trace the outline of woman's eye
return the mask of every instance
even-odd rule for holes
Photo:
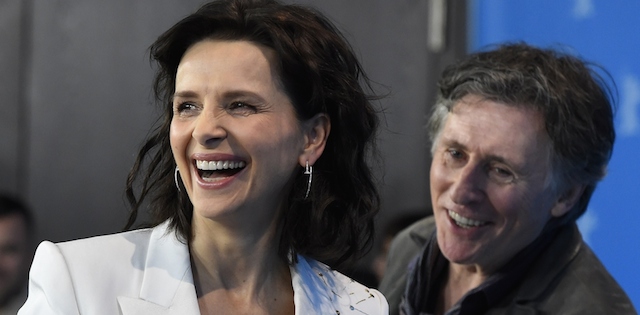
[[[182,114],[197,110],[197,106],[195,104],[188,102],[182,102],[184,103],[179,103],[175,105],[174,106],[174,111],[179,114]]]
[[[233,113],[237,113],[245,115],[250,114],[257,112],[256,107],[250,104],[245,102],[238,102],[240,101],[229,103],[228,110]]]

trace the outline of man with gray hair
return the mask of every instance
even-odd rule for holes
[[[610,90],[595,68],[577,57],[555,50],[538,48],[522,43],[503,45],[492,50],[476,53],[446,69],[439,83],[438,97],[429,124],[433,157],[430,174],[430,185],[434,215],[422,220],[405,230],[394,240],[389,255],[388,268],[380,288],[388,299],[391,313],[411,315],[442,314],[636,314],[632,303],[582,238],[575,222],[585,211],[598,182],[604,177],[615,139]]]

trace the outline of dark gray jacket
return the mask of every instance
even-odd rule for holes
[[[498,305],[485,314],[637,314],[629,298],[591,250],[583,241],[577,225],[573,224],[564,228],[532,265],[520,284]],[[421,251],[435,229],[434,217],[428,217],[414,224],[400,233],[394,240],[389,251],[387,268],[379,289],[387,298],[391,315],[397,315],[399,304],[407,282],[406,276],[408,263]]]

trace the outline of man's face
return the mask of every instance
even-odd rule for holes
[[[511,106],[483,99],[474,95],[468,95],[457,103],[447,118],[436,144],[430,175],[432,201],[437,227],[437,242],[444,255],[451,263],[477,267],[483,273],[490,274],[497,270],[512,257],[536,238],[551,217],[554,207],[559,207],[557,196],[551,188],[550,141],[544,129],[541,114],[528,108]]]
[[[4,302],[10,295],[16,292],[24,283],[26,276],[26,272],[30,264],[29,257],[29,246],[27,229],[23,217],[17,214],[0,217],[0,302]]]

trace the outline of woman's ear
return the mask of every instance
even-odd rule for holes
[[[566,190],[559,197],[554,206],[551,210],[551,215],[554,217],[560,217],[569,212],[578,201],[582,195],[584,191],[585,187],[584,185],[574,185]]]
[[[303,123],[304,138],[305,142],[302,154],[300,155],[299,160],[300,165],[304,167],[307,161],[312,166],[322,154],[324,150],[330,132],[331,126],[330,118],[325,113],[319,113]]]

